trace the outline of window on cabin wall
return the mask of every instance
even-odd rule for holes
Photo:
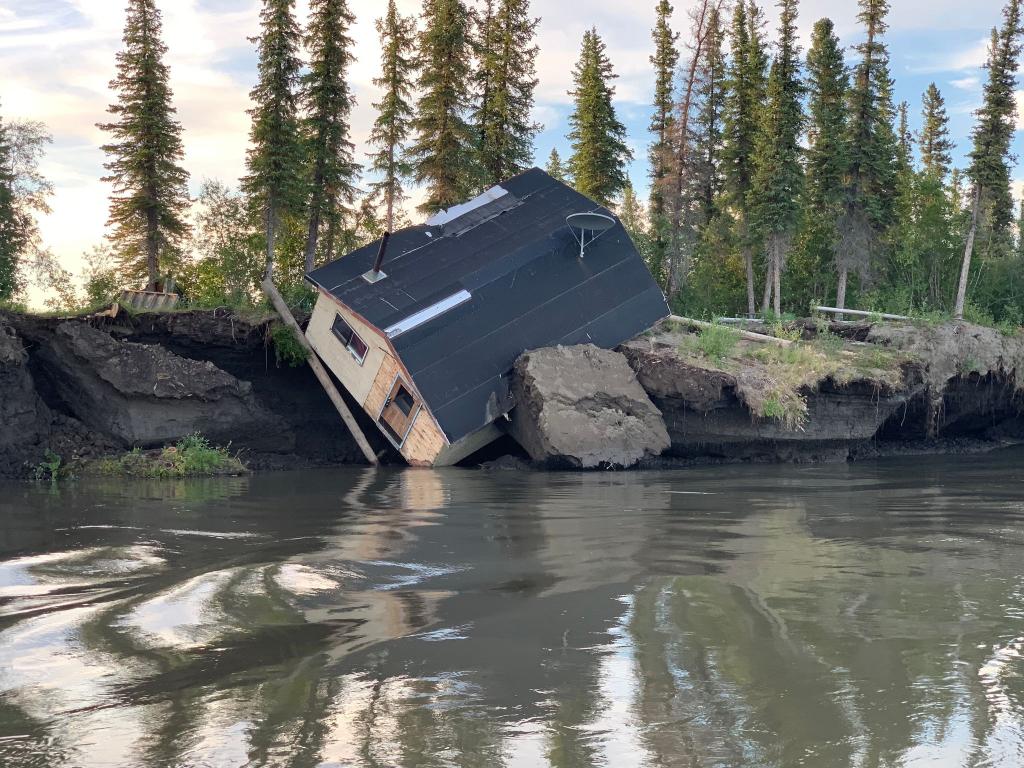
[[[340,315],[336,315],[335,319],[332,325],[332,332],[338,339],[349,351],[358,363],[362,364],[368,351],[368,346],[351,327]]]

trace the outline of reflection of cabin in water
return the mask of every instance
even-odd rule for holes
[[[610,228],[598,235],[569,228],[565,218],[572,214],[608,211],[538,169],[532,169],[461,205],[435,215],[423,225],[408,227],[309,273],[308,278],[320,293],[306,333],[315,351],[410,464],[443,465],[455,463],[502,434],[498,421],[512,409],[511,372],[516,358],[527,349],[589,342],[608,349],[638,334],[668,314],[667,303],[619,221],[609,219]],[[587,243],[581,258],[580,237]]]

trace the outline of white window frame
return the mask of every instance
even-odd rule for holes
[[[338,341],[342,343],[359,365],[362,366],[369,350],[369,347],[361,336],[356,331],[350,322],[339,313],[336,312],[336,316],[331,326],[331,332]],[[349,341],[344,341],[340,335],[336,332],[335,326],[339,320],[347,327],[351,334]],[[365,350],[361,356],[356,352],[351,343],[351,338],[358,338]]]

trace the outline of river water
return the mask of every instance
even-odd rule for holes
[[[2,766],[679,766],[1024,766],[1024,451],[1010,450],[985,456],[905,459],[852,465],[715,467],[662,473],[558,474],[456,470],[336,470],[182,482],[77,481],[59,485],[0,485],[0,762]]]

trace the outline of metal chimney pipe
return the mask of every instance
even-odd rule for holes
[[[391,234],[389,231],[385,231],[382,237],[378,252],[371,273],[376,274],[380,272],[386,250]]]

